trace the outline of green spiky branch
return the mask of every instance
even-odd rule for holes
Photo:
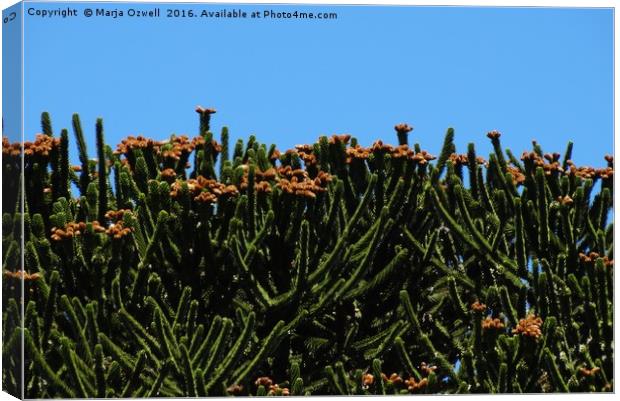
[[[230,155],[228,128],[221,129],[221,144],[214,140],[211,124],[214,110],[198,108],[199,128],[197,137],[171,136],[167,141],[128,137],[113,151],[104,141],[103,120],[95,123],[97,158],[90,160],[79,116],[72,116],[80,166],[70,166],[68,130],[54,138],[49,114],[42,114],[43,135],[23,146],[3,142],[3,179],[13,190],[3,214],[3,380],[8,391],[18,394],[21,335],[25,345],[26,397],[35,398],[256,395],[557,392],[613,390],[613,223],[608,221],[613,202],[613,159],[608,156],[606,168],[577,167],[571,162],[572,144],[561,162],[559,154],[545,154],[538,143],[519,158],[501,147],[499,132],[489,132],[494,151],[486,161],[478,156],[472,143],[465,154],[456,154],[453,129],[448,130],[438,159],[409,141],[411,126],[396,125],[399,147],[377,142],[367,149],[347,135],[320,138],[317,142],[282,153],[252,138],[237,141]],[[18,192],[21,151],[24,158],[25,193]],[[23,320],[18,305],[22,278],[27,298]],[[24,274],[19,273],[22,218],[24,222]],[[24,215],[15,206],[24,199]]]

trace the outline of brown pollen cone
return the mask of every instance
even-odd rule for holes
[[[396,133],[408,133],[412,131],[413,129],[414,128],[405,123],[401,123],[396,125],[395,125],[394,129],[398,132]]]
[[[199,105],[195,108],[195,111],[200,114],[215,114],[216,112],[216,110],[211,108],[205,108]]]
[[[487,133],[487,137],[493,140],[499,139],[501,137],[501,133],[500,132],[496,130],[492,130]]]
[[[258,386],[270,387],[273,383],[273,382],[270,377],[264,376],[263,377],[259,377],[255,382],[255,385]]]
[[[483,312],[486,310],[487,306],[485,304],[478,302],[480,301],[475,301],[475,302],[471,304],[471,309],[474,311],[479,312]]]
[[[512,330],[513,334],[519,334],[528,337],[536,339],[540,338],[542,335],[541,327],[544,321],[541,318],[531,314],[525,318],[520,320],[516,328]]]
[[[502,321],[498,318],[492,318],[491,316],[487,316],[483,322],[482,320],[482,328],[486,330],[500,330],[504,328],[505,326]]]

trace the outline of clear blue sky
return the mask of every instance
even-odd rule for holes
[[[162,139],[173,133],[194,135],[199,127],[195,105],[217,108],[212,125],[217,134],[223,125],[228,125],[234,138],[256,134],[261,142],[276,143],[280,149],[314,141],[320,134],[351,133],[367,146],[378,138],[397,143],[393,125],[404,121],[415,127],[410,139],[433,153],[439,153],[446,127],[455,127],[457,149],[464,154],[468,142],[475,142],[480,153],[486,157],[491,148],[485,132],[494,129],[501,130],[503,144],[517,154],[532,147],[530,141],[536,138],[546,151],[564,152],[567,140],[575,141],[574,160],[579,164],[604,165],[603,155],[613,151],[613,9],[383,7],[323,6],[314,7],[250,5],[241,8],[247,11],[270,9],[338,12],[338,20],[165,19],[165,5],[139,4],[138,9],[161,8],[161,19],[110,18],[83,18],[84,5],[72,3],[81,17],[68,19],[25,17],[25,131],[30,139],[39,129],[40,112],[50,111],[55,130],[71,127],[71,114],[78,111],[89,136],[90,153],[94,157],[94,126],[96,117],[103,117],[107,141],[115,144],[129,134],[141,134]],[[209,9],[236,8],[230,5],[177,5],[173,8]],[[58,8],[63,4],[29,3],[37,9]],[[107,8],[128,10],[129,4],[107,4]]]
[[[15,5],[2,11],[2,18],[8,22],[3,24],[2,49],[2,94],[3,100],[2,109],[2,114],[4,125],[3,135],[7,137],[12,142],[19,142],[21,139],[21,125],[20,118],[22,105],[20,101],[21,97],[21,76],[22,70],[21,65],[21,48],[19,45],[19,39],[22,29],[21,18],[17,18],[20,12],[20,7]]]

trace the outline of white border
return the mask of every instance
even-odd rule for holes
[[[455,0],[435,1],[431,0],[421,1],[373,0],[321,0],[303,1],[297,0],[279,1],[275,0],[271,1],[250,0],[236,1],[232,0],[204,1],[156,0],[146,1],[140,0],[136,1],[105,1],[109,3],[208,3],[221,4],[225,3],[268,4],[302,4],[325,5],[408,5],[448,6],[541,7],[584,7],[588,8],[599,7],[616,8],[618,1],[600,0],[581,1],[575,0],[540,0],[536,1],[480,0]],[[611,399],[612,394],[584,394],[573,393],[565,395],[558,394],[542,395],[494,395],[504,400],[520,400],[525,396],[528,400],[541,398],[548,399],[557,399],[569,397],[573,400]],[[618,32],[615,28],[615,9],[614,11],[614,149],[615,160],[619,160],[615,145],[618,133],[617,121],[615,117],[619,111],[616,96],[618,92],[618,84],[615,78],[618,64],[616,48],[618,41]],[[619,308],[615,301],[620,279],[620,274],[615,274],[614,299],[614,336],[617,340],[618,325],[620,327]],[[2,10],[18,2],[11,0],[0,0]],[[349,397],[333,397],[312,396],[311,400],[347,398]],[[3,391],[0,395],[0,401],[15,399]],[[616,214],[620,203],[618,197],[614,197],[614,211]],[[620,178],[617,173],[614,177],[614,185],[616,189],[620,183]],[[373,397],[373,399],[393,400],[395,396],[386,396],[384,397]],[[614,363],[614,373],[619,372],[617,354]],[[619,229],[617,224],[614,228],[614,237],[618,239]],[[97,2],[88,0],[84,1],[48,1],[51,2]],[[417,398],[426,399],[437,396],[414,396]],[[28,0],[24,3],[46,2],[44,1]],[[172,398],[166,398],[163,400],[183,400]],[[0,95],[0,110],[2,107],[2,100]],[[23,98],[22,100],[22,112],[24,111]],[[0,44],[1,42],[2,34],[0,29]],[[438,396],[440,397],[456,397],[458,396]],[[22,21],[22,38],[24,23]],[[484,397],[489,397],[489,395],[480,395]],[[462,396],[470,398],[472,396]]]

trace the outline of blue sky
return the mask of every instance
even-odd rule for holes
[[[162,9],[162,19],[83,18],[84,5],[73,3],[80,16],[68,19],[25,17],[25,130],[27,139],[39,131],[40,112],[50,111],[55,129],[71,127],[71,113],[78,112],[86,129],[91,153],[94,157],[94,126],[96,117],[103,117],[107,141],[115,144],[128,135],[142,134],[161,139],[173,133],[194,135],[199,127],[195,105],[217,108],[212,125],[216,132],[226,124],[234,138],[255,134],[261,142],[276,143],[281,150],[313,141],[321,134],[350,133],[367,146],[377,139],[397,143],[393,125],[404,121],[415,127],[410,138],[432,153],[439,153],[446,128],[455,127],[457,150],[465,154],[468,141],[476,143],[479,153],[487,156],[491,148],[485,132],[494,129],[501,131],[503,144],[517,154],[531,147],[531,139],[537,139],[546,151],[564,151],[568,139],[576,142],[572,158],[579,164],[604,165],[603,155],[613,151],[613,9],[600,9],[320,6],[313,7],[252,5],[240,7],[247,11],[270,9],[338,12],[337,20],[165,19],[166,5],[107,4],[107,9]],[[239,8],[229,5],[174,5],[175,9],[213,10]],[[61,3],[30,3],[25,6],[38,9],[63,7]]]
[[[3,22],[6,18],[7,23],[3,23],[2,52],[2,64],[3,62],[2,75],[3,117],[6,129],[3,131],[3,135],[7,136],[11,142],[17,142],[21,140],[20,131],[20,117],[22,104],[19,100],[21,97],[21,50],[18,39],[21,34],[21,20],[18,16],[20,12],[19,6],[12,6],[2,11]]]

